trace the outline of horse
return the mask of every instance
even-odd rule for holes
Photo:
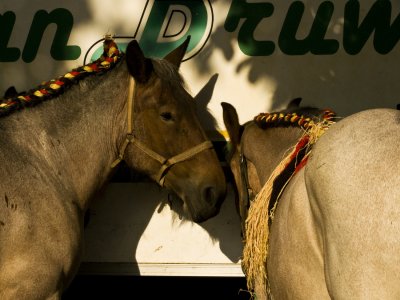
[[[400,299],[400,241],[399,237],[400,229],[400,112],[394,109],[384,108],[367,109],[342,118],[336,117],[332,111],[300,106],[301,98],[296,98],[285,109],[276,113],[262,113],[241,125],[235,107],[223,101],[223,119],[230,138],[231,148],[228,159],[238,191],[238,210],[245,230],[242,266],[247,278],[248,289],[260,299]]]
[[[0,102],[0,151],[1,155],[0,182],[1,199],[0,204],[0,299],[59,299],[75,275],[79,266],[84,245],[83,234],[84,215],[93,197],[109,180],[116,171],[121,161],[134,171],[144,174],[164,188],[171,191],[179,197],[186,216],[189,220],[200,223],[217,215],[226,193],[225,174],[211,142],[207,137],[197,118],[194,99],[188,92],[179,68],[189,42],[189,38],[162,59],[146,57],[136,40],[129,41],[125,52],[119,50],[112,37],[106,36],[103,43],[104,51],[100,58],[26,92]]]

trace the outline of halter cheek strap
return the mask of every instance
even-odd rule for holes
[[[131,76],[130,79],[128,93],[128,105],[127,114],[128,130],[127,135],[119,151],[119,154],[117,159],[111,164],[111,168],[115,168],[123,159],[124,154],[127,146],[132,142],[133,138],[134,138],[132,133],[133,131],[133,122],[132,118],[134,101],[134,97],[135,83],[134,79]]]
[[[131,143],[143,152],[155,160],[161,163],[161,167],[157,176],[158,183],[162,186],[164,186],[165,178],[169,169],[175,164],[189,159],[203,151],[214,147],[210,141],[204,141],[204,142],[168,159],[157,153],[149,148],[143,143],[138,140],[133,134],[133,118],[132,116],[134,107],[134,94],[135,82],[132,76],[130,79],[128,97],[128,112],[127,116],[128,120],[128,131],[125,140],[122,145],[119,152],[118,158],[111,164],[111,168],[115,167],[123,160],[125,151],[127,146]]]

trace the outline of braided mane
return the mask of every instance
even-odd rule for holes
[[[110,36],[105,36],[103,47],[104,51],[100,58],[93,62],[77,68],[56,79],[51,80],[43,83],[37,87],[26,92],[24,92],[10,98],[0,100],[0,117],[8,115],[18,110],[35,105],[58,96],[62,94],[67,88],[81,80],[91,75],[102,74],[110,70],[120,61],[123,56],[123,52],[120,52],[115,42]]]
[[[328,109],[322,110],[311,108],[309,108],[309,111],[303,109],[300,111],[307,111],[307,113],[298,114],[302,112],[285,112],[261,113],[254,117],[254,121],[259,127],[264,129],[270,127],[288,127],[292,126],[299,127],[305,130],[313,127],[317,123],[324,121],[331,121],[336,116],[335,112]],[[322,117],[318,117],[319,114]]]

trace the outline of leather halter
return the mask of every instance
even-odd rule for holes
[[[159,171],[157,176],[157,180],[160,186],[164,186],[165,178],[170,168],[174,165],[178,163],[189,159],[203,151],[209,149],[213,148],[211,141],[205,141],[181,153],[170,158],[166,158],[152,150],[143,143],[136,138],[133,133],[133,112],[134,108],[135,86],[135,82],[133,78],[134,77],[130,77],[129,89],[128,94],[128,114],[127,112],[128,127],[127,134],[125,140],[120,148],[118,158],[111,164],[111,168],[115,167],[123,160],[125,151],[130,142],[143,152],[161,164],[161,167]]]
[[[247,210],[250,206],[251,201],[254,200],[255,195],[254,194],[252,189],[249,183],[248,172],[247,160],[244,154],[243,149],[243,144],[241,141],[239,149],[239,160],[240,158],[239,164],[240,176],[242,184],[241,187],[242,185],[243,204],[246,206]]]

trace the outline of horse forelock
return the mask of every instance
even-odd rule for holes
[[[173,84],[176,84],[186,89],[186,85],[184,80],[176,66],[167,61],[166,60],[153,58],[152,61],[154,69],[155,74],[160,78],[164,80]]]

